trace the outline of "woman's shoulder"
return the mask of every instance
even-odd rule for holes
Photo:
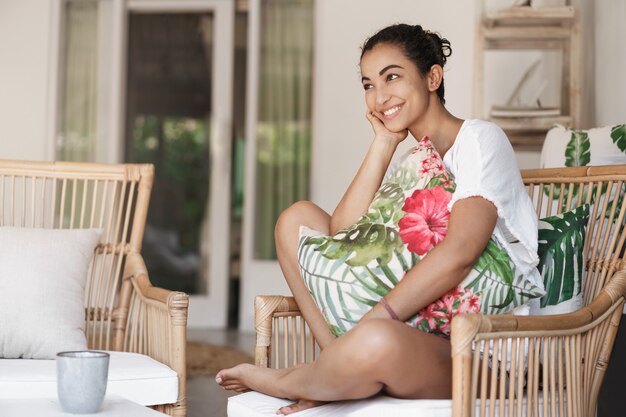
[[[460,139],[459,144],[465,144],[465,146],[480,148],[481,152],[500,152],[506,150],[512,151],[512,147],[508,138],[503,130],[496,124],[489,121],[478,119],[467,119],[464,123],[457,139]]]
[[[479,140],[494,139],[499,140],[507,138],[503,130],[496,124],[490,121],[479,119],[468,119],[464,121],[462,131],[467,135]]]

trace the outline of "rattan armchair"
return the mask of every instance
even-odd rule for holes
[[[140,253],[154,173],[153,165],[46,162],[0,161],[0,226],[47,228],[103,228],[101,242],[96,249],[90,276],[87,281],[85,303],[86,334],[89,349],[124,351],[145,354],[177,371],[179,383],[177,403],[160,405],[153,407],[172,416],[186,416],[186,380],[185,363],[188,298],[186,294],[153,287],[149,280],[145,265]]]
[[[623,255],[626,232],[624,227],[626,211],[626,165],[597,167],[580,167],[530,170],[522,171],[523,180],[540,217],[566,211],[585,203],[591,203],[591,213],[584,247],[586,278],[582,291],[585,307],[573,313],[553,316],[465,315],[455,317],[452,326],[453,395],[452,412],[453,417],[486,416],[595,416],[597,398],[621,317],[626,291],[626,264]],[[259,296],[256,300],[256,364],[260,366],[284,367],[314,360],[316,346],[293,298],[284,296]],[[494,357],[511,359],[500,361],[499,367],[489,360]],[[492,355],[480,354],[488,349]],[[507,379],[509,384],[497,383]]]

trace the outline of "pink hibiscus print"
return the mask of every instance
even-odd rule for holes
[[[426,158],[422,160],[422,166],[420,170],[422,175],[430,175],[434,176],[444,173],[444,166],[442,160],[437,154],[433,154]]]
[[[447,232],[447,226],[450,214],[447,206],[451,198],[451,193],[447,191],[441,185],[430,189],[417,189],[410,197],[406,199],[402,209],[407,214],[398,222],[400,235],[404,243],[408,244],[408,250],[421,256],[425,254],[433,247],[443,240]]]
[[[433,146],[428,136],[423,136],[421,140],[419,140],[413,152],[414,153],[425,150],[432,151],[433,147]]]
[[[445,336],[449,336],[451,323],[453,317],[458,314],[467,313],[478,313],[480,310],[480,297],[470,289],[463,289],[457,286],[427,307],[418,312],[415,318],[415,326],[421,330]]]

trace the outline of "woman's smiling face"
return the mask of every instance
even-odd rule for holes
[[[362,58],[360,67],[366,103],[369,110],[384,123],[386,128],[393,132],[399,132],[412,126],[424,113],[427,107],[430,93],[425,78],[421,76],[417,67],[404,53],[400,47],[392,44],[381,43],[365,53]]]

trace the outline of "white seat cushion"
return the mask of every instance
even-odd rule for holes
[[[393,417],[451,417],[452,400],[404,400],[380,395],[372,398],[362,400],[334,402],[306,410],[296,415],[304,417],[366,417],[375,416],[382,417],[386,416]],[[249,392],[228,398],[227,417],[252,417],[275,416],[278,408],[293,403],[292,401],[277,398],[254,392]]]
[[[145,355],[123,352],[117,352],[109,351],[110,357],[107,391],[107,395],[117,395],[145,406],[174,403],[177,399],[178,393],[178,380],[177,373],[167,366]],[[56,360],[12,359],[0,359],[0,399],[56,398]]]
[[[452,400],[402,400],[383,395],[378,395],[371,398],[360,400],[333,402],[297,413],[297,417],[418,417],[452,417]],[[227,417],[275,417],[277,409],[294,402],[288,400],[276,398],[255,392],[249,392],[228,398]],[[526,405],[526,400],[524,397],[521,414],[525,415]],[[539,402],[539,416],[542,415],[542,401],[540,397]],[[499,404],[495,403],[495,415],[499,415]],[[480,402],[476,401],[476,412],[478,415],[480,408]],[[487,402],[486,407],[489,411],[489,403]],[[508,407],[508,399],[504,407]]]

